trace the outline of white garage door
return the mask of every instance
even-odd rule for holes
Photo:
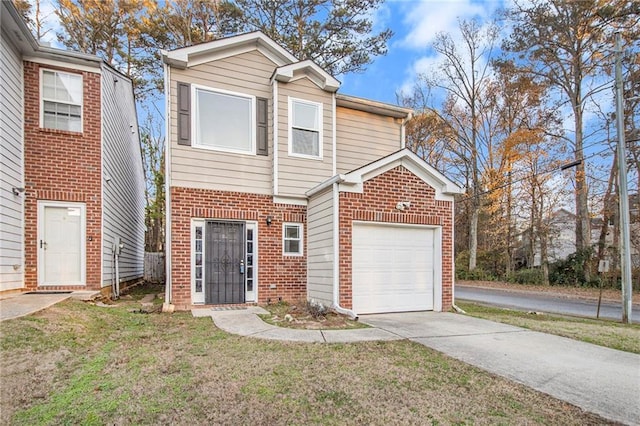
[[[352,254],[352,285],[353,309],[357,314],[373,313],[434,310],[434,254],[435,232],[433,228],[360,223],[353,225]]]

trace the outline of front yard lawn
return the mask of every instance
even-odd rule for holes
[[[375,342],[352,344],[309,344],[266,341],[230,335],[217,329],[209,318],[193,318],[190,313],[161,314],[141,312],[135,297],[110,308],[69,300],[34,315],[0,323],[0,423],[22,425],[55,424],[365,424],[608,424],[603,419],[528,388],[482,371],[409,341]]]
[[[545,313],[541,315],[532,314],[520,311],[486,306],[467,302],[460,302],[456,304],[470,315],[476,317],[518,326],[532,330],[571,338],[619,350],[640,354],[640,324],[628,324],[607,320],[586,319]]]

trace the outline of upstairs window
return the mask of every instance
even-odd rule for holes
[[[41,109],[41,124],[43,128],[55,129],[76,132],[82,132],[83,81],[82,75],[50,70],[42,70],[41,77],[42,87],[41,94],[42,98]]]
[[[254,134],[255,120],[255,114],[254,97],[235,93],[211,90],[198,87],[194,87],[194,106],[195,110],[194,131],[194,146],[231,152],[255,154],[255,138]]]
[[[289,155],[317,159],[322,159],[322,104],[304,100],[289,98],[289,121],[290,125],[289,142]]]

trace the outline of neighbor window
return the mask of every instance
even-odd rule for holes
[[[254,97],[226,92],[214,91],[196,87],[194,99],[195,113],[194,129],[195,137],[194,145],[196,146],[234,152],[247,153],[254,153],[255,149],[254,136]]]
[[[302,237],[303,233],[302,224],[292,223],[285,223],[283,226],[283,254],[288,255],[301,256],[303,253],[303,242]]]
[[[313,158],[322,158],[322,133],[321,129],[322,117],[322,104],[314,102],[289,98],[289,105],[290,131],[289,140],[289,154],[292,155]]]
[[[82,75],[49,70],[42,70],[41,78],[42,84],[42,103],[41,105],[42,117],[41,123],[43,128],[63,130],[78,132],[82,131],[83,82]]]

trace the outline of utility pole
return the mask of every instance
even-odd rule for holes
[[[622,323],[631,323],[632,317],[632,296],[631,273],[630,238],[630,226],[629,203],[627,180],[626,155],[624,121],[623,92],[622,65],[622,60],[621,35],[617,31],[615,43],[615,72],[616,104],[617,146],[618,173],[619,185],[620,233],[621,233],[620,244],[621,267],[622,273]]]

